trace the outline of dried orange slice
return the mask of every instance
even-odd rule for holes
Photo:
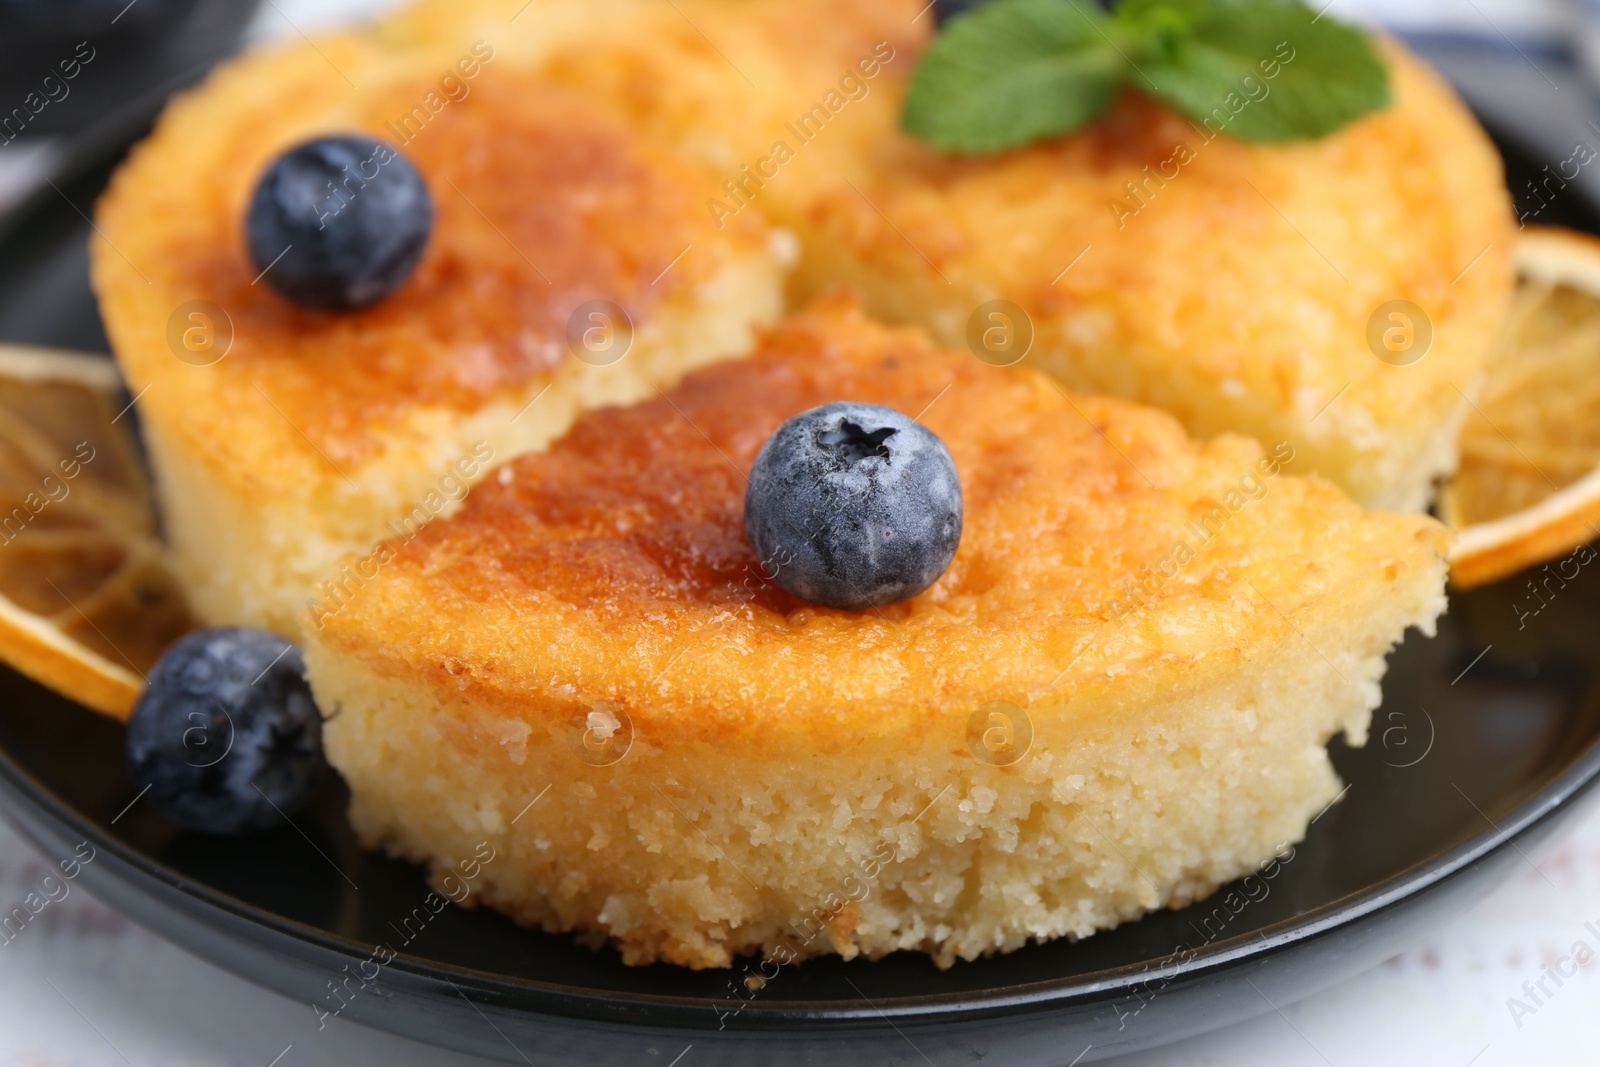
[[[0,659],[20,672],[97,711],[125,720],[143,684],[143,677],[163,649],[191,626],[181,593],[163,565],[149,488],[125,412],[126,400],[114,365],[106,358],[45,349],[0,345]]]
[[[1483,584],[1564,554],[1600,535],[1600,239],[1559,228],[1529,228],[1520,235],[1516,253],[1519,281],[1507,324],[1488,370],[1482,393],[1467,417],[1460,438],[1460,468],[1440,496],[1440,516],[1459,531],[1451,556],[1452,580],[1461,589]]]

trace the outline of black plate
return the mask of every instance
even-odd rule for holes
[[[0,0],[0,96],[12,121],[5,133],[27,143],[87,130],[111,113],[136,114],[146,97],[169,94],[199,79],[220,57],[234,50],[260,0],[69,0]],[[19,129],[15,119],[27,117]]]
[[[549,1067],[622,1062],[667,1066],[692,1043],[694,1064],[1005,1064],[1009,1067],[1057,1067],[1163,1043],[1259,1014],[1342,980],[1398,952],[1495,885],[1590,792],[1600,770],[1600,600],[1593,562],[1534,600],[1523,576],[1455,598],[1436,639],[1412,635],[1393,657],[1371,743],[1357,751],[1335,742],[1333,759],[1350,787],[1272,878],[1256,883],[1235,913],[1222,894],[1178,912],[1162,912],[1078,943],[1058,941],[938,972],[924,957],[901,953],[878,962],[825,960],[788,968],[757,992],[745,986],[746,970],[692,972],[668,966],[625,968],[615,953],[521,929],[492,911],[446,908],[409,940],[403,926],[429,892],[418,868],[360,850],[343,818],[344,794],[335,784],[297,824],[248,841],[223,842],[181,832],[138,803],[122,769],[122,729],[9,672],[0,671],[0,795],[8,814],[51,860],[67,858],[85,840],[98,852],[80,880],[109,903],[199,955],[309,1005],[338,1006],[329,989],[363,967],[378,943],[405,950],[343,1008],[342,1017],[468,1052]],[[86,212],[129,135],[124,129],[113,148],[91,154],[0,238],[0,338],[104,348],[85,274]],[[1594,211],[1573,196],[1543,218],[1600,230]],[[1536,172],[1541,164],[1506,144],[1513,172]]]

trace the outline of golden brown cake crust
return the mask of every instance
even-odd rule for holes
[[[135,390],[161,379],[153,404],[200,407],[183,421],[204,437],[210,408],[222,424],[239,403],[260,408],[259,387],[326,459],[347,469],[369,459],[384,430],[421,405],[468,411],[571,360],[566,332],[569,315],[585,300],[612,299],[642,325],[659,302],[691,291],[724,264],[703,213],[701,176],[618,125],[582,97],[492,58],[479,63],[462,99],[449,102],[416,133],[411,108],[437,91],[438,71],[410,68],[360,38],[325,41],[339,67],[365,87],[358,96],[312,53],[265,53],[249,57],[179,104],[118,174],[98,210],[104,241],[95,250],[95,274],[110,329]],[[419,268],[390,298],[357,313],[327,313],[298,308],[269,288],[243,248],[243,217],[257,178],[273,156],[308,136],[361,131],[396,145],[420,170],[435,204],[435,225]],[[227,312],[235,337],[225,361],[197,376],[177,364],[163,337],[172,310],[189,299],[210,301]],[[752,217],[731,238],[760,248],[762,222]],[[193,159],[194,139],[205,136],[205,158]],[[275,89],[251,98],[256,82]]]
[[[249,53],[225,65],[169,105],[151,136],[131,153],[100,202],[90,267],[107,334],[140,408],[178,574],[199,618],[211,625],[264,626],[294,637],[297,615],[343,553],[367,549],[403,518],[414,523],[451,505],[464,480],[515,454],[544,446],[583,408],[640,399],[688,370],[748,349],[751,321],[771,321],[780,313],[783,266],[764,221],[753,213],[718,232],[703,215],[705,177],[598,107],[492,49],[503,37],[450,35],[420,49],[381,26]],[[312,136],[362,131],[396,144],[417,165],[437,208],[431,240],[413,276],[380,304],[356,313],[330,314],[297,308],[272,291],[243,248],[244,214],[260,172],[277,153]],[[622,305],[633,321],[632,344],[617,361],[573,358],[568,329],[582,305],[599,299]],[[185,351],[186,338],[204,339],[207,324],[215,344],[206,352]]]
[[[966,355],[935,349],[918,332],[878,327],[841,297],[773,330],[752,359],[699,371],[655,402],[589,413],[547,453],[521,457],[475,488],[458,515],[382,552],[380,574],[345,607],[314,620],[322,640],[360,655],[382,673],[420,673],[477,704],[559,715],[609,699],[653,727],[700,734],[754,728],[827,732],[830,722],[873,733],[995,699],[1056,702],[1070,692],[1195,684],[1246,662],[1254,645],[1293,639],[1293,618],[1335,588],[1437,567],[1443,532],[1425,517],[1366,514],[1321,480],[1292,478],[1292,448],[1269,454],[1240,437],[1193,444],[1170,416],[1115,400],[1070,396],[1039,374],[994,369]],[[963,540],[951,568],[929,591],[902,605],[860,614],[803,604],[767,581],[741,530],[744,477],[756,450],[785,417],[840,398],[886,404],[922,421],[946,440],[962,478],[966,512]]]

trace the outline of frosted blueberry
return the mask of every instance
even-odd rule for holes
[[[251,629],[213,629],[188,634],[168,649],[151,671],[145,691],[137,701],[126,731],[126,756],[129,775],[153,807],[179,825],[211,834],[240,835],[276,826],[307,801],[325,775],[320,716],[305,678],[300,649],[274,634]]]
[[[333,136],[305,142],[276,157],[259,180],[246,217],[247,245],[260,278],[293,302],[308,307],[333,310],[355,310],[373,304],[397,288],[414,270],[426,245],[433,221],[433,205],[425,184],[413,165],[393,147],[365,136]]]
[[[796,597],[830,607],[858,610],[901,602],[927,589],[948,568],[961,538],[963,511],[960,481],[948,449],[936,434],[893,409],[864,403],[839,402],[820,406],[789,419],[765,442],[754,462],[746,491],[744,523],[747,538],[775,583]]]

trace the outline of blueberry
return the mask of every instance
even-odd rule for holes
[[[276,826],[308,800],[326,770],[322,747],[322,722],[306,680],[300,649],[272,633],[248,629],[213,629],[188,634],[167,650],[150,673],[147,687],[136,704],[125,735],[129,775],[151,804],[167,818],[190,829],[221,835],[243,835]]]
[[[291,301],[312,308],[344,310],[363,308],[385,297],[409,277],[423,253],[433,222],[433,206],[427,188],[416,168],[391,145],[362,136],[336,136],[307,141],[283,153],[267,168],[257,185],[246,219],[247,242],[255,267],[263,279]]]
[[[933,7],[933,13],[936,25],[942,27],[952,18],[982,5],[987,0],[934,0]]]
[[[932,8],[936,26],[942,27],[951,19],[968,11],[984,5],[988,0],[934,0]],[[1110,0],[1095,0],[1093,6],[1103,9],[1110,8]]]
[[[961,486],[952,458],[939,436],[893,409],[864,403],[840,402],[821,406],[791,418],[777,429],[758,452],[747,485],[744,520],[746,535],[769,576],[794,596],[826,606],[856,610],[900,602],[925,590],[946,570],[960,541],[963,514]]]

